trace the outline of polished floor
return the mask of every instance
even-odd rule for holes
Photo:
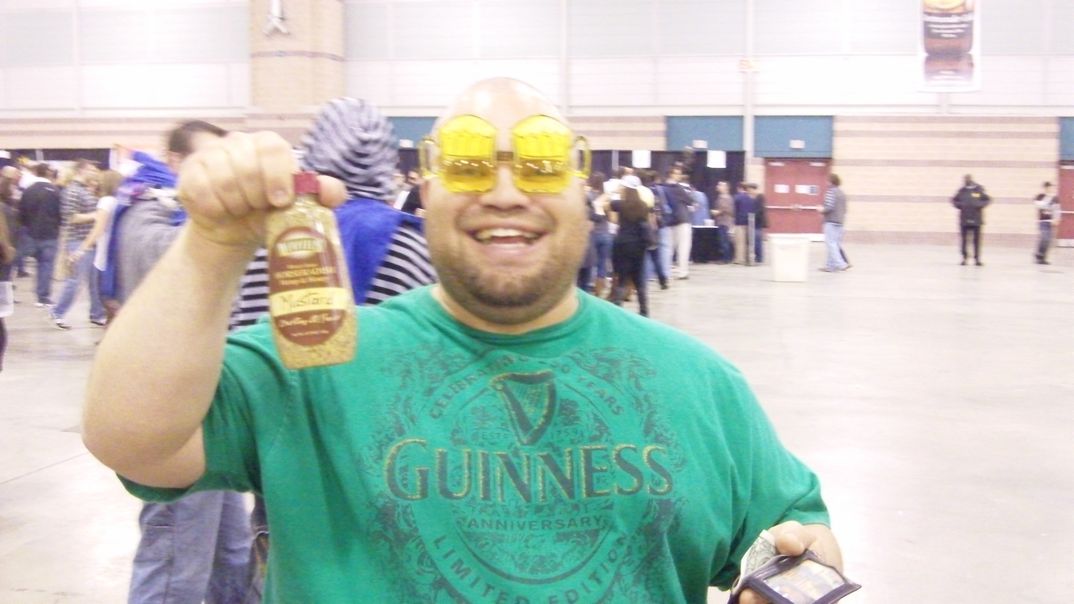
[[[811,271],[807,283],[773,283],[770,267],[695,266],[689,280],[675,282],[671,291],[653,292],[653,316],[701,338],[743,368],[786,443],[820,474],[846,558],[847,574],[865,588],[844,601],[860,604],[1066,602],[1074,595],[1074,567],[1070,555],[1074,524],[1074,249],[1057,250],[1051,267],[1031,264],[1029,250],[986,249],[986,267],[958,266],[954,247],[871,245],[848,249],[855,268],[839,275]],[[100,330],[89,325],[84,301],[71,312],[71,331],[54,330],[29,298],[30,280],[18,280],[20,304],[8,322],[11,341],[0,383],[0,604],[125,602],[139,504],[83,449],[78,433],[82,390]],[[820,266],[822,247],[812,244],[813,266]],[[711,602],[726,601],[714,592]]]

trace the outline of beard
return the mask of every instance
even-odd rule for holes
[[[527,322],[541,316],[557,305],[576,283],[578,270],[582,262],[589,240],[588,221],[582,216],[580,224],[560,225],[567,230],[566,236],[559,246],[549,246],[548,255],[537,265],[522,273],[501,267],[484,267],[468,259],[462,249],[440,239],[435,232],[427,232],[431,259],[440,279],[440,283],[448,295],[469,312],[488,321],[503,324],[517,324]]]

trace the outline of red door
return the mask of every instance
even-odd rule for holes
[[[1062,212],[1061,220],[1057,239],[1074,240],[1074,164],[1064,164],[1060,166],[1059,196]]]
[[[817,209],[822,205],[830,168],[830,159],[768,159],[765,163],[765,197],[769,231],[773,233],[820,233],[822,229],[822,219]]]

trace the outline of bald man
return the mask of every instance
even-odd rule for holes
[[[297,371],[282,367],[266,322],[226,339],[227,312],[245,264],[262,240],[265,213],[291,204],[291,174],[296,168],[287,143],[274,134],[230,135],[223,145],[197,154],[183,165],[179,188],[191,218],[180,237],[127,304],[101,344],[88,391],[83,440],[96,456],[119,473],[130,491],[147,499],[170,499],[191,491],[226,487],[263,493],[274,532],[265,602],[704,602],[709,584],[726,587],[737,577],[739,559],[762,530],[771,529],[781,552],[795,554],[809,547],[833,565],[841,562],[815,476],[782,447],[739,372],[700,342],[580,292],[573,284],[589,238],[579,141],[548,99],[520,81],[497,79],[474,84],[440,119],[426,149],[426,229],[430,252],[441,282],[359,310],[360,337],[356,359],[344,365]],[[321,198],[330,207],[344,197],[338,186]],[[742,602],[761,601],[748,592]]]

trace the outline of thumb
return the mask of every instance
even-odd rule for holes
[[[342,181],[333,177],[323,175],[319,175],[318,179],[320,187],[319,202],[323,205],[329,208],[334,208],[340,206],[346,201],[348,196],[345,186]]]
[[[795,521],[789,521],[773,527],[770,531],[775,538],[775,545],[780,554],[794,556],[802,555],[817,539],[799,523]]]

